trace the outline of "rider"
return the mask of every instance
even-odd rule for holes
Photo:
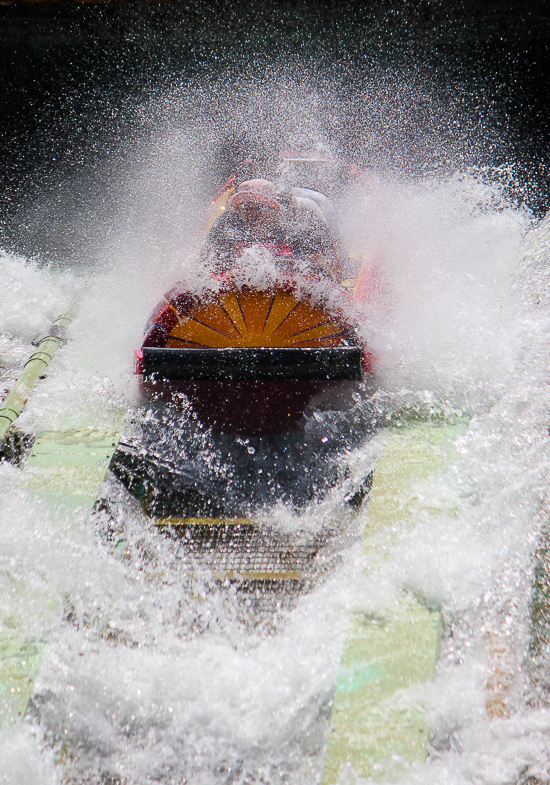
[[[252,179],[242,183],[230,199],[227,210],[219,217],[209,232],[201,256],[223,271],[230,269],[246,248],[258,245],[268,248],[285,267],[294,260],[304,260],[320,272],[336,280],[341,276],[340,263],[334,248],[334,240],[318,206],[308,198],[294,198],[291,192],[279,195],[273,182],[263,179]]]

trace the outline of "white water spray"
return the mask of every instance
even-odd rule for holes
[[[413,180],[374,167],[346,206],[343,225],[349,239],[372,248],[390,291],[390,309],[371,320],[381,380],[380,406],[390,414],[403,409],[472,415],[472,428],[462,440],[456,520],[415,527],[387,562],[374,598],[407,586],[442,607],[447,632],[436,681],[422,691],[433,729],[433,752],[427,764],[407,772],[405,783],[516,783],[526,772],[543,779],[550,764],[547,753],[550,713],[533,694],[527,670],[533,561],[546,493],[548,330],[546,291],[547,238],[542,228],[531,238],[525,263],[518,248],[531,219],[528,213],[508,204],[498,183],[478,171]],[[137,564],[124,564],[106,553],[85,521],[79,521],[78,534],[56,539],[54,532],[67,532],[72,521],[52,521],[19,480],[17,468],[0,464],[0,573],[13,582],[38,573],[56,595],[68,597],[73,624],[64,626],[52,639],[37,686],[42,723],[1,732],[0,782],[61,782],[67,770],[74,782],[97,782],[109,775],[130,783],[302,783],[319,781],[327,725],[327,709],[336,676],[355,557],[350,556],[322,587],[301,598],[296,608],[280,618],[278,631],[244,629],[233,602],[220,593],[184,595],[176,572],[151,576]],[[120,220],[91,268],[74,275],[5,255],[2,262],[11,297],[1,316],[4,379],[13,379],[32,337],[66,306],[83,279],[86,284],[70,338],[20,420],[29,429],[100,420],[106,405],[133,408],[131,353],[139,344],[147,314],[178,276],[193,274],[194,217],[204,203],[187,127],[161,133],[140,170],[126,174]],[[486,684],[500,650],[509,679],[507,709],[501,718],[488,720]],[[139,531],[160,565],[174,564],[172,545],[151,534],[137,505],[125,511],[128,525]],[[316,531],[319,516],[334,513],[326,502],[302,514],[274,512],[289,530]],[[367,441],[347,458],[351,469],[375,462],[377,442]],[[79,753],[56,769],[48,742],[54,738],[61,758],[71,748]],[[293,132],[305,127],[305,109]]]

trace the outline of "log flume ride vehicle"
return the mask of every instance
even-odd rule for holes
[[[214,270],[206,292],[199,293],[183,281],[167,293],[151,317],[141,349],[137,354],[137,371],[141,376],[141,391],[149,399],[172,400],[179,394],[185,395],[202,421],[217,431],[257,437],[297,429],[307,407],[322,400],[349,398],[364,378],[373,376],[372,357],[360,336],[360,318],[354,293],[364,301],[372,296],[372,266],[369,260],[360,271],[358,291],[352,293],[324,263],[330,254],[337,263],[336,240],[331,234],[315,198],[331,205],[323,193],[294,188],[286,208],[277,201],[275,189],[270,182],[255,178],[237,187],[233,176],[212,204],[211,215],[219,218],[210,230],[209,238],[225,232],[226,252],[222,271]],[[276,227],[246,226],[247,214],[243,208],[275,213],[288,212]],[[246,266],[261,264],[268,257],[273,263],[274,273],[268,281],[246,282]],[[308,245],[302,235],[310,233]],[[285,231],[285,224],[298,224]],[[306,192],[311,198],[295,195]]]

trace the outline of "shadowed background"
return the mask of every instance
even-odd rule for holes
[[[385,82],[385,92],[399,104],[399,84],[406,80],[413,95],[418,81],[416,105],[395,122],[400,147],[408,147],[406,167],[394,151],[392,139],[386,139],[388,165],[414,176],[478,165],[507,170],[509,197],[541,215],[547,209],[549,158],[547,135],[550,113],[548,97],[550,13],[546,2],[462,2],[417,0],[362,3],[269,1],[256,4],[198,0],[187,2],[0,2],[0,244],[10,250],[48,256],[47,228],[52,203],[60,204],[59,214],[70,216],[93,202],[96,210],[110,211],[115,200],[110,187],[124,163],[151,138],[151,128],[140,109],[152,97],[194,81],[206,89],[212,84],[212,101],[223,82],[265,73],[265,67],[291,61],[308,70],[308,79],[336,82],[341,123],[348,130],[337,152],[360,166],[371,166],[372,146],[353,137],[357,119],[370,113],[367,93],[379,81]],[[203,179],[216,183],[252,145],[245,132],[222,128],[211,153],[200,152]],[[464,137],[451,163],[429,152],[431,143],[426,129],[434,127],[433,105],[421,97],[434,88],[448,124]],[[55,247],[50,258],[73,252],[70,240],[64,248]],[[476,153],[469,150],[473,136],[478,136]]]

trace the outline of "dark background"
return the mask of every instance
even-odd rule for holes
[[[100,192],[106,176],[105,162],[128,144],[128,109],[150,90],[171,84],[170,79],[219,74],[229,68],[239,71],[251,56],[267,60],[295,56],[318,63],[321,69],[338,62],[363,70],[386,63],[404,68],[417,67],[445,89],[452,90],[459,84],[469,103],[500,140],[491,149],[491,166],[513,167],[515,181],[513,197],[540,216],[550,204],[548,131],[550,111],[548,83],[550,75],[550,3],[541,1],[479,2],[472,0],[387,0],[383,2],[286,2],[274,0],[252,4],[239,2],[144,2],[140,0],[96,3],[58,2],[0,2],[0,244],[13,250],[23,247],[20,212],[45,188],[53,188],[60,174],[71,176],[97,168],[96,191]]]

